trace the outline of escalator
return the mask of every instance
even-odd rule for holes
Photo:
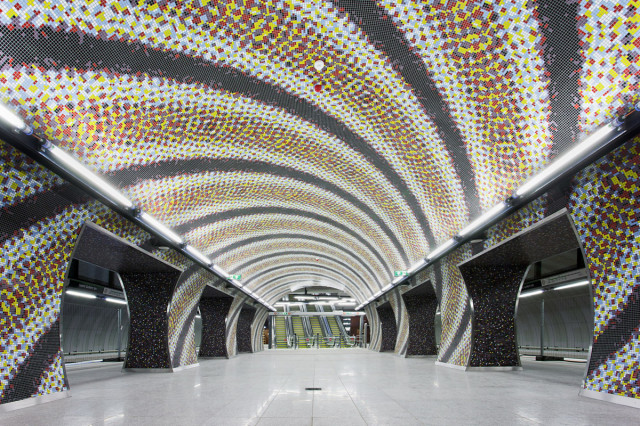
[[[302,321],[302,317],[295,315],[291,315],[290,319],[292,326],[293,332],[298,338],[298,348],[307,348],[311,346],[307,342],[307,338]],[[299,311],[300,309],[295,306],[291,306],[291,311]]]
[[[299,348],[308,348],[309,346],[307,343],[307,341],[302,322],[302,318],[299,316],[291,316],[291,320],[293,325],[293,329],[294,333],[298,336],[299,342]]]
[[[285,317],[277,316],[274,317],[275,323],[275,335],[276,349],[285,349],[288,347],[287,342],[287,335],[286,330]]]
[[[319,317],[315,316],[310,316],[309,318],[314,336],[317,336],[319,339],[319,347],[322,348],[327,348],[328,346],[321,326],[319,321]]]

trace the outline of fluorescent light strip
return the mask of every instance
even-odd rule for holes
[[[202,263],[206,265],[210,265],[212,261],[197,249],[191,245],[187,245],[185,248],[185,252],[186,251]]]
[[[539,289],[537,290],[535,290],[524,293],[520,293],[519,298],[529,297],[537,295],[543,293],[543,290]]]
[[[590,281],[588,280],[585,280],[576,282],[568,284],[567,284],[557,287],[556,287],[552,290],[559,290],[571,288],[575,287],[582,286],[590,284]]]
[[[133,208],[134,203],[121,193],[91,171],[84,165],[78,161],[65,151],[54,145],[51,145],[47,152],[56,160],[80,178],[86,183],[91,185],[93,189],[103,194],[113,202],[127,209]]]
[[[429,254],[427,258],[431,260],[437,257],[441,254],[445,252],[456,244],[456,242],[454,239],[450,239],[438,247],[430,253]]]
[[[104,300],[108,302],[120,304],[125,304],[126,306],[127,302],[125,300],[117,299],[109,297],[106,297]]]
[[[28,128],[27,124],[13,111],[2,103],[0,103],[0,119],[6,124],[16,129],[20,130],[24,130]]]
[[[427,262],[424,258],[422,259],[410,267],[407,272],[410,274],[418,270],[419,269],[423,266],[427,264]]]
[[[389,284],[381,289],[382,292],[384,292],[391,289],[396,282],[396,280],[395,280],[390,284]]]
[[[461,230],[457,233],[460,237],[464,237],[473,232],[477,230],[492,220],[496,216],[507,208],[507,206],[503,201],[490,209],[474,220]]]
[[[576,161],[588,151],[592,149],[610,133],[615,129],[610,123],[599,129],[566,153],[515,191],[515,194],[520,197],[536,190],[545,183],[556,177],[560,172],[570,164]]]
[[[72,290],[66,290],[66,294],[74,296],[92,299],[96,299],[98,297],[94,294],[83,292]]]
[[[143,212],[139,215],[139,219],[144,223],[152,228],[167,239],[177,244],[183,244],[183,240],[182,237],[150,215],[145,212]]]
[[[218,274],[219,274],[225,278],[229,276],[229,274],[223,269],[217,265],[214,264],[212,268],[213,268],[214,271],[218,272]]]

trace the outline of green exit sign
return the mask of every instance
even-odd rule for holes
[[[237,275],[232,275],[227,278],[230,280],[241,280],[241,274],[235,274]]]
[[[406,271],[397,270],[395,271],[394,272],[394,276],[396,277],[408,275],[408,272]]]

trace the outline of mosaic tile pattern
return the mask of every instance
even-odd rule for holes
[[[193,329],[198,306],[198,302],[203,291],[208,282],[212,282],[212,275],[199,268],[192,268],[187,270],[182,274],[171,299],[168,321],[169,336],[168,336],[172,362],[172,368],[189,365],[197,363],[197,357]]]
[[[575,189],[570,199],[569,207],[583,246],[592,278],[594,301],[594,337],[592,351],[584,387],[590,390],[640,399],[640,387],[637,378],[640,362],[640,344],[637,326],[640,321],[640,274],[639,243],[640,239],[639,212],[636,206],[640,193],[640,139],[627,143],[595,164],[585,169],[575,177]]]
[[[515,303],[519,292],[520,286],[528,265],[509,265],[507,266],[472,266],[461,268],[463,277],[473,304],[473,314],[472,349],[468,366],[520,366],[517,347],[515,327]]]
[[[369,349],[376,351],[380,351],[382,343],[382,328],[380,325],[380,321],[378,311],[373,304],[368,304],[365,308],[366,315],[368,319],[370,337],[369,342]]]
[[[398,332],[396,314],[390,304],[383,307],[376,307],[379,320],[379,325],[381,337],[380,350],[381,352],[390,351],[395,351]]]
[[[129,311],[130,321],[128,344],[124,368],[171,368],[171,354],[168,341],[169,328],[168,309],[173,292],[181,273],[169,273],[120,274],[126,292]]]
[[[264,350],[264,345],[262,335],[262,331],[266,321],[267,321],[269,312],[263,307],[257,307],[254,319],[251,325],[251,333],[252,351],[256,352]]]
[[[459,270],[456,265],[471,256],[471,249],[465,246],[454,252],[441,261],[434,265],[436,280],[436,284],[441,283],[441,295],[440,304],[442,324],[442,330],[438,360],[440,362],[463,366],[467,364],[471,349],[471,312],[467,290]]]
[[[256,314],[256,310],[245,305],[240,312],[237,324],[237,349],[239,353],[246,352],[253,352],[252,341],[252,333],[251,328]]]
[[[404,293],[403,298],[409,318],[409,330],[408,345],[406,353],[407,356],[416,355],[436,355],[435,316],[438,305],[438,301],[435,294],[405,295]],[[430,282],[423,285],[431,286]]]
[[[404,301],[400,293],[400,289],[396,289],[388,294],[388,298],[394,312],[394,314],[397,319],[397,335],[394,350],[398,355],[404,356],[407,350],[409,337],[409,320],[407,310],[405,306]]]
[[[275,231],[292,240],[319,234],[343,247],[338,257],[335,246],[317,244],[308,250],[338,259],[360,273],[369,286],[335,273],[327,274],[362,301],[389,281],[392,270],[405,269],[531,175],[631,102],[637,102],[640,59],[637,32],[637,0],[454,2],[373,1],[369,0],[321,2],[306,1],[141,3],[57,2],[54,8],[48,3],[12,0],[0,4],[0,49],[2,56],[0,98],[33,123],[35,128],[100,172],[147,210],[182,233],[204,253],[225,256],[220,265],[231,271],[247,262],[243,245],[251,245],[252,256],[289,249],[268,239]],[[59,315],[59,295],[71,248],[82,223],[89,219],[136,244],[144,244],[148,236],[89,200],[72,200],[60,179],[0,143],[0,210],[0,241],[7,264],[1,267],[2,326],[0,388],[2,393]],[[444,318],[440,361],[466,365],[470,351],[470,320],[467,295],[455,264],[468,256],[464,249],[434,269]],[[607,268],[598,280],[597,336],[613,321],[622,321],[620,310],[635,300],[635,287]],[[493,230],[487,244],[493,244],[545,216],[544,200],[517,219]],[[607,197],[587,195],[596,190],[583,183],[585,199],[571,198],[576,222],[586,223],[582,213],[611,203]],[[274,282],[271,278],[254,282],[252,289],[269,298],[296,282],[318,278],[310,273]],[[624,257],[613,266],[635,271],[637,247],[625,243]],[[634,338],[620,354],[620,365],[633,366]],[[45,392],[65,382],[51,357],[52,386],[33,393]],[[179,267],[190,266],[181,256],[169,252],[162,257]],[[258,275],[274,263],[264,262],[239,273]],[[614,393],[636,392],[626,383],[611,385]],[[318,73],[311,65],[323,58],[326,67]],[[281,267],[300,260],[282,256]],[[618,247],[618,234],[612,233],[609,246]],[[174,313],[172,324],[188,324]],[[372,323],[376,347],[381,336]]]
[[[239,295],[234,298],[227,315],[225,336],[227,352],[228,357],[236,356],[238,352],[237,339],[237,332],[239,316],[247,299],[246,295]]]
[[[229,297],[223,298],[200,298],[199,307],[202,319],[202,335],[199,353],[199,357],[229,357],[227,345],[227,333],[226,320],[229,314],[234,299]]]

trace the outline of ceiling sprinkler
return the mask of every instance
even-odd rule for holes
[[[315,61],[314,65],[313,65],[317,72],[321,72],[324,68],[325,67],[325,63],[321,60],[316,60],[318,61]]]

